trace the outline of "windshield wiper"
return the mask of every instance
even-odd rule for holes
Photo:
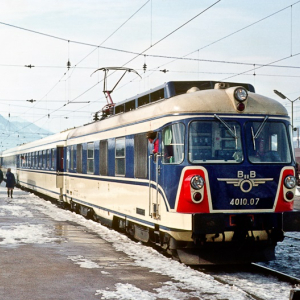
[[[235,138],[236,150],[237,148],[237,140],[238,138],[236,132],[236,128],[237,127],[233,126],[234,130],[232,130],[228,124],[222,119],[218,116],[219,115],[214,114],[214,117],[218,119],[228,130],[232,137]]]
[[[229,132],[232,136],[233,137],[236,139],[238,139],[237,135],[236,134],[236,129],[234,125],[234,132],[230,127],[225,121],[215,114],[214,113],[214,117],[218,119],[228,130]]]
[[[262,131],[269,117],[267,116],[266,116],[263,121],[261,125],[259,127],[256,133],[254,135],[254,131],[252,126],[251,128],[252,140],[253,142],[254,150],[256,150],[255,141],[256,137],[257,139],[258,137]]]

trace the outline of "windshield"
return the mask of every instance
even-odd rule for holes
[[[278,122],[273,122],[267,121],[267,117],[261,121],[246,122],[247,147],[248,157],[250,162],[255,163],[259,163],[263,162],[268,163],[291,163],[291,154],[288,137],[286,128],[284,123]]]
[[[241,129],[239,124],[234,121],[226,121],[217,116],[215,116],[218,120],[210,121],[195,121],[190,124],[189,129],[189,160],[193,163],[201,163],[205,162],[214,163],[240,163],[243,159],[241,140]]]

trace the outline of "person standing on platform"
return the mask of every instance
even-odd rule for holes
[[[1,171],[2,166],[0,166],[0,186],[3,180],[3,174],[2,169]]]
[[[12,173],[11,172],[11,168],[9,168],[7,169],[6,178],[6,183],[8,198],[10,195],[12,199],[13,197],[13,190],[16,183],[14,174]]]

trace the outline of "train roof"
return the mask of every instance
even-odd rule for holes
[[[38,151],[45,148],[45,144],[49,146],[49,148],[54,148],[57,146],[62,145],[60,146],[65,146],[65,142],[69,133],[71,129],[70,129],[63,132],[54,134],[47,137],[24,144],[21,145],[7,150],[4,150],[0,155],[4,157],[12,154],[13,153],[17,153],[21,151],[25,151],[30,148],[30,151]]]
[[[166,117],[180,115],[188,117],[201,114],[206,115],[216,114],[225,115],[232,115],[236,116],[241,115],[269,116],[288,117],[288,113],[285,107],[277,101],[272,99],[255,93],[253,86],[249,84],[233,83],[220,83],[212,81],[202,82],[204,81],[193,81],[188,82],[169,82],[147,93],[138,95],[138,97],[132,98],[123,102],[124,106],[129,102],[133,100],[137,106],[128,111],[116,113],[102,120],[79,127],[39,140],[3,152],[2,156],[28,149],[32,151],[38,151],[41,146],[48,145],[50,149],[56,145],[63,145],[66,140],[77,138],[89,134],[104,132],[109,132],[111,129],[123,127],[126,133],[126,126],[137,124],[144,122],[156,120],[162,117]],[[248,99],[244,102],[245,108],[243,111],[238,111],[236,105],[236,101],[234,97],[234,92],[239,87],[244,87],[248,92]],[[176,92],[174,96],[166,97],[151,101],[151,94],[163,91],[165,93],[172,90]],[[150,100],[146,103],[138,106],[138,100],[146,96]]]
[[[200,90],[207,90],[214,89],[217,84],[221,83],[217,81],[171,81],[163,84],[157,87],[135,96],[125,100],[118,102],[115,106],[112,114],[116,114],[130,111],[144,105],[155,102],[162,99],[168,99],[175,96],[179,95],[184,94],[189,90],[194,87]],[[251,84],[247,83],[226,82],[222,82],[223,85],[227,87],[241,86],[245,88],[251,92],[255,92],[254,88]]]
[[[213,89],[197,90],[193,92],[188,91],[184,94],[179,95],[165,99],[164,98],[138,107],[127,112],[117,114],[100,121],[95,122],[82,127],[79,127],[70,132],[68,138],[74,138],[82,136],[88,133],[106,131],[115,128],[157,119],[164,116],[179,115],[210,114],[254,115],[258,116],[273,115],[284,117],[288,117],[288,113],[285,107],[277,101],[267,97],[248,91],[248,98],[245,102],[245,109],[241,112],[237,111],[236,105],[234,97],[234,92],[239,85],[227,88],[222,84],[217,86]]]
[[[202,112],[209,113],[221,113],[266,114],[288,116],[287,111],[283,105],[277,101],[272,99],[255,93],[255,89],[251,84],[245,83],[219,82],[213,81],[188,81],[184,82],[169,82],[147,92],[126,100],[117,104],[114,111],[114,117],[135,110],[139,111],[137,115],[140,115],[141,109],[147,108],[146,116],[150,115],[152,110],[154,110],[153,117],[158,116],[163,110],[165,114],[170,113]],[[234,90],[238,87],[245,88],[248,92],[249,97],[244,111],[241,112],[237,111],[234,98]],[[131,103],[135,100],[136,105],[130,109],[126,110],[126,105]],[[146,97],[146,102],[141,101]],[[154,98],[159,95],[160,93],[160,97]]]

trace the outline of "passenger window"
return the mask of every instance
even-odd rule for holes
[[[115,141],[115,174],[120,176],[124,176],[125,174],[125,138],[117,138]]]
[[[25,158],[25,154],[23,154],[20,156],[21,160],[21,167],[24,168],[25,166],[25,161],[26,163]]]
[[[176,123],[178,124],[173,124],[164,128],[162,134],[162,151],[163,155],[162,159],[163,163],[167,164],[171,163],[176,164],[178,164],[182,162],[184,158],[184,140],[185,128],[184,124],[180,123]]]
[[[92,142],[93,143],[88,143],[87,146],[87,173],[92,174],[94,174],[94,143]]]
[[[55,154],[54,149],[51,149],[51,165],[52,169],[55,169],[56,165],[55,167]]]
[[[42,168],[42,151],[39,151],[38,156],[38,163],[39,161],[38,166],[40,168]]]
[[[43,150],[42,153],[43,157],[42,164],[43,169],[45,169],[46,165],[46,150]]]
[[[74,146],[73,144],[70,148],[70,169],[73,170],[74,170]]]
[[[50,149],[48,149],[47,152],[47,169],[50,169],[50,157],[51,159],[50,154]]]
[[[82,173],[82,145],[80,144],[78,144],[77,147],[76,159],[77,165],[77,173]]]
[[[68,172],[70,169],[70,147],[71,146],[67,147],[67,165],[66,163],[67,167]]]

